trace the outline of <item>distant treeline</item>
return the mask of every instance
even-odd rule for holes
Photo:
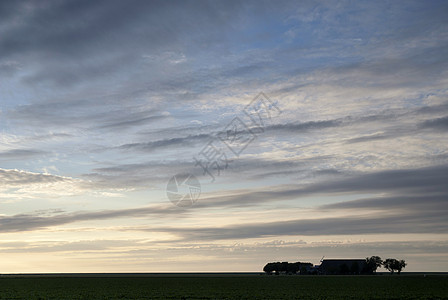
[[[295,274],[307,274],[312,271],[310,270],[313,268],[313,264],[308,262],[296,262],[292,263],[286,262],[273,262],[265,265],[263,269],[263,271],[269,274],[275,273],[276,274],[282,273]]]

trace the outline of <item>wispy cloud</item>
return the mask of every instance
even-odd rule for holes
[[[38,156],[42,155],[46,153],[45,151],[30,149],[16,149],[12,150],[4,151],[0,152],[0,160],[19,159],[25,159],[30,158],[34,156]]]

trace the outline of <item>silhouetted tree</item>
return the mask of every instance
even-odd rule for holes
[[[398,274],[400,274],[402,270],[403,269],[407,266],[407,262],[406,264],[405,260],[399,260],[399,262],[397,270]]]
[[[372,256],[369,258],[368,256],[366,259],[366,263],[368,272],[371,273],[376,273],[376,270],[383,265],[383,260],[378,256]]]
[[[274,263],[268,263],[264,266],[263,271],[265,272],[269,275],[273,274],[271,273],[274,272],[275,268],[274,267]]]
[[[313,270],[314,271],[309,271],[313,266],[313,264],[308,262],[304,262],[306,263],[299,263],[299,268],[301,276],[302,275],[306,274],[310,274],[317,273],[317,271]]]
[[[383,266],[393,274],[395,270],[399,275],[403,269],[405,268],[407,264],[406,264],[405,260],[400,260],[389,258],[383,262]]]
[[[279,275],[280,272],[286,272],[287,270],[287,262],[274,262],[272,263],[268,263],[263,269],[263,271],[270,275],[271,275],[274,271],[275,275]]]
[[[300,262],[296,262],[294,263],[289,263],[287,267],[287,272],[291,274],[297,274],[299,272],[300,268]]]
[[[312,264],[310,263],[305,263],[297,262],[293,263],[283,262],[271,262],[273,263],[268,263],[264,266],[263,271],[269,275],[273,274],[274,272],[277,276],[281,273],[293,274],[297,274],[300,271],[302,275],[306,273],[306,267],[308,266],[312,266]],[[303,273],[302,272],[304,269]]]
[[[288,267],[289,263],[287,262],[282,262],[280,265],[280,270],[278,271],[286,273],[288,272]]]

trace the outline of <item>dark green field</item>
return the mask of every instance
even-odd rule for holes
[[[410,275],[390,276],[386,275],[368,276],[290,276],[242,275],[238,274],[230,275],[172,274],[168,275],[114,275],[104,276],[58,275],[0,276],[0,299],[448,299],[448,275],[443,275]]]

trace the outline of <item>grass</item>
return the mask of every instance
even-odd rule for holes
[[[448,299],[448,276],[444,275],[420,276],[313,276],[277,276],[255,275],[190,275],[173,274],[158,276],[154,275],[116,276],[7,276],[0,277],[0,299]]]

